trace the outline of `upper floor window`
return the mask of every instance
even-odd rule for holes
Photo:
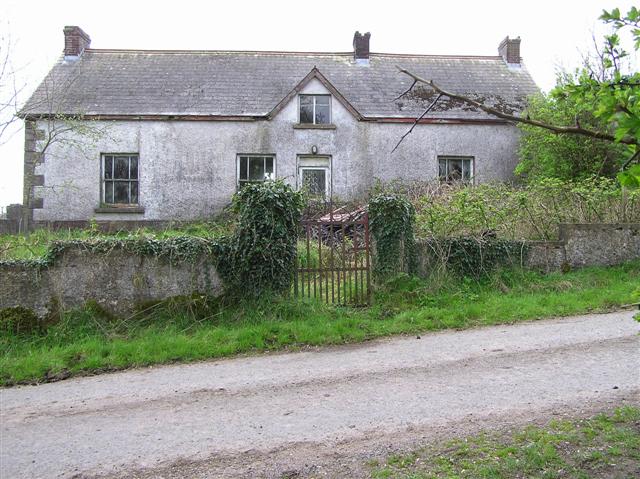
[[[138,178],[138,167],[139,159],[138,154],[103,154],[102,159],[102,203],[109,205],[138,205],[138,200],[139,185]]]
[[[439,170],[439,180],[448,183],[461,182],[471,182],[473,177],[473,157],[438,156]]]
[[[239,188],[248,183],[258,182],[275,179],[275,159],[273,156],[257,155],[238,155],[238,186]]]
[[[300,109],[299,116],[299,120],[300,124],[331,124],[331,95],[300,95],[299,100]]]

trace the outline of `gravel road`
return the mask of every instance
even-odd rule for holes
[[[481,328],[458,332],[453,331],[369,342],[358,345],[143,369],[68,380],[56,383],[0,390],[0,475],[3,479],[102,476],[152,478],[191,477],[303,477],[359,475],[358,466],[368,457],[436,438],[468,433],[481,428],[501,428],[538,420],[551,414],[578,415],[628,402],[640,404],[640,325],[632,319],[632,311]]]

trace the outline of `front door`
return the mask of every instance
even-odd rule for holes
[[[307,191],[311,197],[321,199],[328,199],[331,195],[331,169],[330,158],[326,157],[298,157],[298,187]]]
[[[329,196],[328,187],[328,168],[318,167],[300,167],[300,183],[305,190],[313,197],[322,198],[326,198]]]

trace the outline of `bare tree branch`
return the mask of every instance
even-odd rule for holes
[[[577,126],[561,126],[553,125],[526,117],[521,117],[487,106],[480,102],[466,96],[446,91],[439,87],[431,80],[427,80],[405,69],[398,67],[399,71],[407,75],[413,79],[418,83],[422,83],[428,85],[437,93],[459,101],[475,107],[493,116],[515,123],[520,123],[543,128],[558,134],[576,134],[613,142],[617,140],[613,135],[599,131],[591,130]],[[630,145],[640,146],[640,141],[636,138],[628,136],[619,140],[619,143]]]
[[[394,98],[393,102],[394,101],[398,100],[403,97],[410,92],[417,83],[417,80],[414,79],[414,80],[410,87],[402,93],[395,98]]]
[[[399,146],[404,139],[406,137],[412,132],[415,127],[424,116],[435,106],[437,102],[443,95],[441,92],[436,98],[427,108],[421,115],[421,116],[416,119],[410,129],[400,138],[398,142],[392,150],[391,153],[393,153]]]
[[[0,144],[4,143],[8,140],[5,136],[9,128],[17,119],[16,114],[18,110],[18,98],[25,85],[19,87],[16,76],[16,71],[11,61],[11,51],[12,43],[11,38],[8,34],[0,36]]]

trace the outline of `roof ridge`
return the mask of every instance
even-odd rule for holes
[[[496,59],[502,60],[502,57],[498,55],[467,55],[445,54],[411,54],[389,53],[372,53],[369,55],[376,55],[384,57],[388,57],[427,58],[441,58],[464,59],[489,59],[493,60]]]
[[[85,50],[85,52],[94,53],[137,53],[160,54],[228,54],[232,53],[251,54],[282,55],[282,54],[301,55],[330,55],[334,56],[337,55],[352,56],[354,52],[310,52],[288,51],[271,51],[267,50],[263,51],[255,50],[166,50],[128,49],[98,49],[90,48]]]
[[[84,50],[89,53],[131,53],[154,54],[238,54],[261,55],[275,56],[280,55],[301,55],[324,56],[352,56],[354,52],[311,52],[299,51],[249,50],[174,50],[152,49],[100,49],[91,48]],[[399,53],[371,52],[370,56],[401,58],[441,58],[464,59],[489,59],[494,60],[503,59],[498,55],[466,55],[444,54],[421,54]]]

